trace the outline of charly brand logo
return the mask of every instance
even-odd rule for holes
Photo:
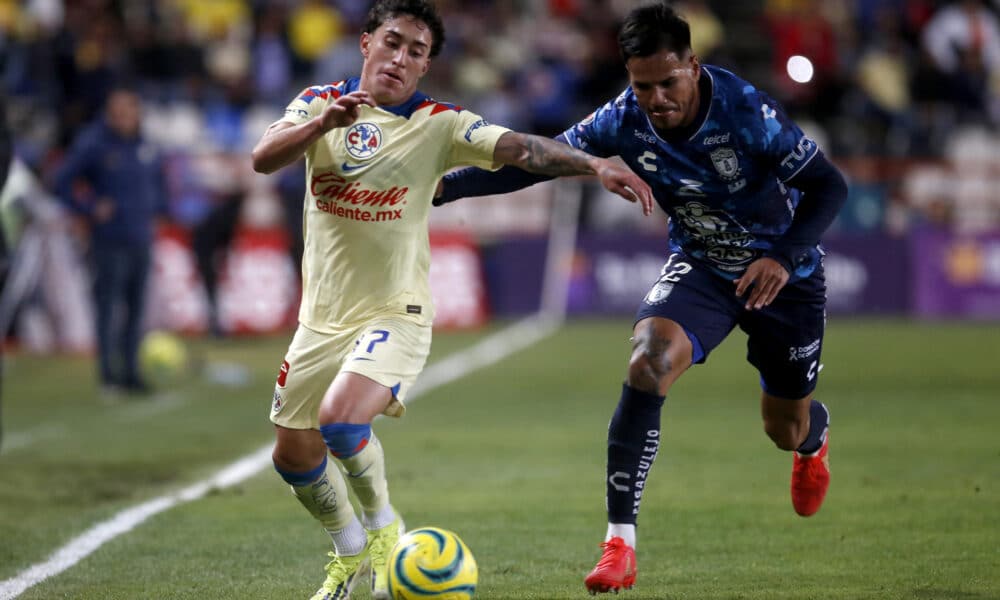
[[[383,136],[381,129],[373,123],[364,122],[354,124],[347,132],[344,139],[347,152],[353,157],[360,160],[367,160],[371,158],[382,148]]]

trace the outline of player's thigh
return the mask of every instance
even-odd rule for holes
[[[432,334],[432,328],[412,321],[393,317],[374,321],[362,330],[353,349],[343,362],[342,371],[361,375],[389,389],[392,393],[388,405],[382,412],[388,416],[401,416],[405,411],[404,402],[425,364],[430,351]]]
[[[270,417],[274,424],[290,429],[317,429],[319,425],[318,413],[323,397],[331,382],[339,371],[343,357],[350,349],[356,338],[351,332],[340,334],[321,333],[299,325],[290,344],[279,372],[274,391]]]
[[[801,282],[785,288],[771,305],[757,311],[747,311],[739,324],[748,335],[748,361],[758,369],[766,396],[792,400],[799,400],[810,396],[817,384],[825,325],[825,289],[820,275],[816,280]]]
[[[703,363],[710,352],[721,343],[736,325],[741,306],[735,295],[735,286],[700,263],[691,260],[681,253],[673,253],[668,258],[658,279],[644,298],[636,314],[635,323],[639,325],[651,318],[665,319],[680,325],[692,345],[691,363]],[[647,323],[660,323],[654,319]]]

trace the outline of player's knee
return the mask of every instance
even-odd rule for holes
[[[276,469],[280,473],[303,473],[311,471],[317,467],[325,458],[325,453],[316,456],[315,453],[303,451],[301,447],[291,447],[280,444],[276,444],[272,452],[272,461]]]
[[[628,381],[629,385],[638,389],[655,391],[659,389],[661,382],[671,374],[673,366],[667,350],[669,346],[669,340],[650,336],[637,339],[629,364]]]
[[[797,449],[801,443],[802,431],[799,423],[792,421],[772,421],[765,420],[764,425],[765,432],[778,448],[785,451],[791,451]]]
[[[370,424],[333,423],[320,426],[320,431],[326,445],[334,456],[340,459],[349,458],[357,454],[367,446],[372,436],[372,430]]]
[[[309,485],[316,481],[321,477],[327,466],[327,460],[324,455],[318,466],[308,467],[302,466],[302,463],[296,463],[296,467],[292,465],[282,457],[280,459],[275,451],[272,455],[273,464],[276,472],[280,475],[282,479],[292,486],[301,487]]]

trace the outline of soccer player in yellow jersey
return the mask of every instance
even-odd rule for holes
[[[376,415],[401,416],[405,398],[429,354],[433,311],[428,279],[430,257],[427,218],[437,183],[446,171],[463,164],[495,169],[505,164],[548,175],[597,175],[606,188],[652,211],[651,189],[629,169],[546,138],[517,133],[489,123],[461,107],[434,101],[416,89],[444,41],[443,25],[430,0],[378,0],[370,12],[359,43],[364,60],[361,77],[306,89],[288,105],[283,118],[270,126],[252,152],[256,171],[270,174],[305,155],[307,174],[304,221],[303,293],[298,328],[289,347],[274,390],[271,418],[276,431],[273,465],[303,505],[331,535],[334,547],[324,583],[313,600],[346,599],[364,567],[370,563],[373,598],[388,599],[386,561],[403,524],[389,502],[382,449],[370,426]],[[356,516],[348,497],[348,484],[358,498],[362,515]]]

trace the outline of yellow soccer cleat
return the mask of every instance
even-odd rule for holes
[[[326,566],[327,577],[320,589],[312,596],[311,600],[347,600],[347,599],[359,580],[359,576],[369,564],[369,554],[367,548],[358,555],[346,556],[339,556],[334,552],[328,553],[332,559]]]
[[[396,519],[388,525],[377,530],[368,532],[368,543],[366,549],[370,556],[371,566],[371,593],[373,600],[391,600],[388,584],[388,564],[390,553],[405,530],[402,520],[397,514]]]

